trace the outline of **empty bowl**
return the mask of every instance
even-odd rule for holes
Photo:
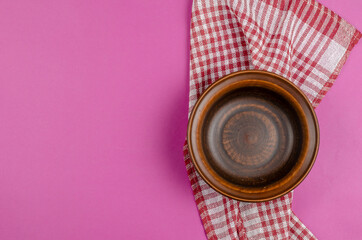
[[[301,90],[288,80],[276,74],[264,71],[254,70],[235,72],[213,83],[200,97],[194,107],[189,120],[187,139],[191,159],[202,178],[214,189],[222,194],[241,201],[256,202],[271,200],[281,196],[292,190],[306,177],[313,165],[317,154],[319,143],[319,133],[318,122],[312,106]]]

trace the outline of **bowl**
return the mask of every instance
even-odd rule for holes
[[[302,91],[290,81],[274,73],[256,70],[248,70],[230,74],[220,79],[213,84],[203,93],[194,106],[189,119],[187,138],[191,160],[201,177],[214,189],[220,193],[237,200],[252,202],[270,201],[291,191],[307,176],[313,165],[318,151],[319,141],[319,131],[318,122],[314,111],[309,101]]]

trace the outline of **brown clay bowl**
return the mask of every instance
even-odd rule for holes
[[[213,84],[203,93],[194,107],[189,120],[188,131],[188,146],[191,158],[199,174],[211,187],[222,194],[241,201],[258,202],[271,200],[281,196],[292,190],[306,177],[313,165],[317,154],[319,143],[319,131],[318,122],[314,110],[305,95],[292,83],[283,77],[269,72],[254,70],[237,72],[224,77]]]

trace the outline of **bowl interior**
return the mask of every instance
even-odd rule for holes
[[[302,150],[303,141],[306,137],[302,131],[301,120],[291,104],[282,96],[262,86],[251,86],[249,87],[241,87],[221,97],[208,110],[204,120],[201,124],[202,132],[201,144],[208,162],[215,171],[219,175],[229,182],[245,187],[263,187],[279,180],[288,174],[295,164]]]
[[[263,201],[275,198],[284,194],[291,190],[299,184],[307,174],[312,166],[318,149],[319,138],[317,121],[313,109],[304,95],[299,89],[287,80],[277,75],[260,71],[245,71],[227,76],[211,86],[201,97],[196,104],[190,118],[188,133],[188,142],[191,158],[200,174],[209,185],[223,194],[239,200],[250,201]]]

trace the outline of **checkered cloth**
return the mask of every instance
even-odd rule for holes
[[[335,13],[313,0],[194,0],[192,12],[191,29],[190,95],[189,102],[189,113],[196,101],[207,87],[218,79],[232,72],[249,69],[259,69],[274,72],[289,79],[305,93],[314,107],[318,105],[332,85],[351,50],[361,37],[361,33]],[[260,203],[247,203],[233,200],[216,192],[205,183],[195,170],[188,153],[187,143],[184,147],[185,164],[197,205],[208,239],[316,239],[313,235],[295,215],[291,209],[292,201],[292,193],[272,201]]]

